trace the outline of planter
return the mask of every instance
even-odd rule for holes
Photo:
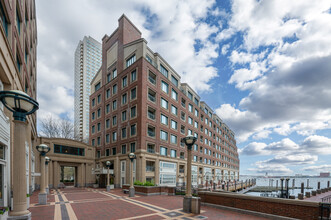
[[[3,220],[8,219],[8,211],[4,212],[6,213],[0,214],[0,220]]]
[[[93,188],[99,188],[99,184],[93,184]]]
[[[27,197],[27,209],[29,209],[30,201],[30,197]]]
[[[114,184],[111,184],[110,187],[110,189],[114,189]]]
[[[135,193],[137,194],[149,196],[154,195],[175,195],[175,187],[163,186],[139,186],[135,185],[134,187],[135,189]],[[124,185],[123,184],[122,189],[129,189],[130,186],[128,185]]]

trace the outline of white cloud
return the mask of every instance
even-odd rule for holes
[[[268,173],[268,175],[288,175],[293,173],[293,171],[284,165],[280,164],[257,164],[255,168],[249,168],[246,170],[251,171],[252,171],[256,173],[263,174]]]
[[[331,164],[324,164],[326,165],[311,166],[303,168],[303,170],[308,171],[313,171],[314,173],[319,172],[331,172]]]
[[[229,47],[230,49],[230,44],[226,44],[222,46],[221,53],[222,55],[226,55],[228,52]]]

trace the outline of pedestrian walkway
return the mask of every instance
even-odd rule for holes
[[[52,190],[49,196],[47,205],[41,205],[37,204],[38,200],[38,192],[34,192],[31,197],[30,212],[31,210],[33,220],[55,220],[66,219],[75,220],[88,220],[95,219],[99,220],[108,219],[169,219],[255,219],[266,219],[257,216],[239,213],[231,211],[202,206],[200,215],[189,214],[182,211],[183,200],[183,196],[167,196],[163,195],[149,196],[142,196],[138,195],[134,198],[130,198],[119,189],[111,190],[111,192],[107,192],[103,189],[83,188],[71,188],[67,189]]]
[[[309,198],[305,198],[304,200],[309,201],[322,202],[322,198],[327,196],[331,196],[331,191],[329,191],[324,193],[318,194],[315,196],[313,196]]]

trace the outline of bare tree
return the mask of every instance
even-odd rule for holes
[[[40,120],[42,121],[41,122],[41,130],[40,135],[43,136],[51,138],[61,138],[72,139],[76,139],[74,133],[74,126],[72,122],[67,118],[56,120],[50,115]]]

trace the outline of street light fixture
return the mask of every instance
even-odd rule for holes
[[[131,170],[130,168],[131,172],[130,184],[129,193],[129,197],[134,197],[135,195],[135,191],[133,183],[133,162],[135,158],[136,160],[136,155],[133,153],[129,153],[129,155],[128,156],[131,161]]]
[[[107,172],[107,192],[111,191],[110,190],[110,184],[109,175],[111,162],[109,161],[106,162]]]
[[[38,196],[38,200],[39,204],[45,205],[47,202],[47,195],[45,185],[45,178],[46,180],[45,173],[45,155],[50,151],[50,147],[44,144],[40,144],[39,146],[35,146],[39,153],[40,151],[41,159],[41,183],[40,192]]]
[[[46,193],[49,194],[49,174],[48,165],[51,160],[49,157],[45,157],[45,166],[46,164],[45,173],[45,177],[46,179],[45,178],[46,185],[45,183],[46,187]]]
[[[39,108],[39,104],[25,93],[21,91],[15,90],[9,91],[0,91],[0,100],[3,104],[9,111],[13,112],[13,128],[13,161],[16,161],[13,164],[13,173],[16,174],[12,176],[13,190],[13,211],[9,214],[12,216],[21,216],[21,218],[31,218],[31,213],[27,209],[27,193],[26,166],[25,146],[26,138],[26,115],[32,114]]]
[[[186,194],[184,197],[183,204],[183,208],[184,212],[192,213],[191,212],[191,207],[192,197],[191,186],[192,182],[191,179],[192,177],[191,172],[192,166],[191,168],[192,160],[192,146],[195,142],[197,139],[197,138],[191,135],[189,135],[185,137],[180,140],[185,143],[187,147],[187,153],[188,151],[187,160],[187,177],[186,186],[187,184],[186,190]]]

